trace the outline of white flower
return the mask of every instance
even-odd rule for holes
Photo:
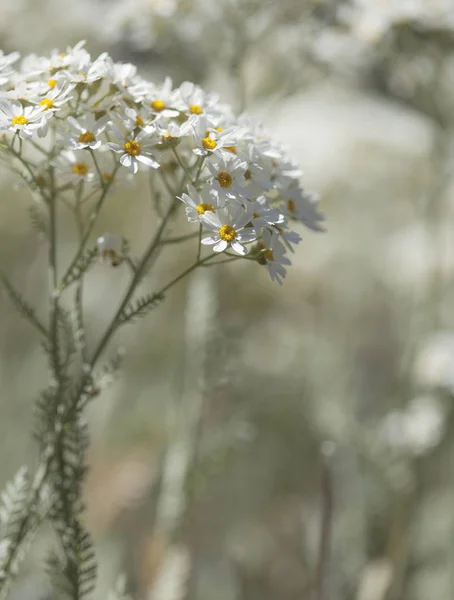
[[[180,198],[186,205],[185,211],[189,221],[192,222],[198,222],[201,216],[207,212],[215,213],[218,207],[217,197],[213,191],[208,187],[203,188],[201,192],[197,192],[193,185],[188,185],[188,194],[184,193]]]
[[[69,183],[78,184],[82,182],[90,182],[94,179],[95,175],[94,167],[91,163],[91,156],[84,150],[75,152],[71,150],[63,150],[55,162],[56,170],[63,183]]]
[[[58,71],[57,74],[62,73],[62,77],[66,77],[69,82],[74,84],[81,83],[90,84],[104,77],[108,76],[109,72],[108,54],[106,53],[101,54],[96,60],[92,62],[89,54],[84,53],[77,56],[73,62],[71,70]]]
[[[137,67],[130,63],[122,63],[118,62],[112,64],[111,71],[112,82],[123,90],[129,87],[134,82],[137,72]]]
[[[121,262],[121,257],[123,241],[122,237],[117,234],[111,233],[105,233],[97,239],[97,245],[99,253],[102,259],[108,259],[112,266],[118,266]]]
[[[193,133],[193,125],[190,119],[187,121],[180,125],[175,122],[176,121],[171,121],[165,125],[158,122],[156,124],[158,134],[162,142],[170,141],[172,140],[177,141],[181,138],[185,137]]]
[[[94,115],[89,113],[82,118],[78,120],[71,116],[67,118],[67,122],[72,131],[71,134],[63,133],[63,143],[68,146],[73,150],[88,148],[95,150],[101,147],[102,141],[99,137],[106,128],[110,119],[106,116],[96,120]]]
[[[13,52],[7,55],[4,54],[2,50],[0,50],[0,86],[8,82],[10,76],[14,71],[12,66],[20,57],[19,52]]]
[[[193,125],[195,146],[197,147],[192,151],[199,156],[207,156],[215,153],[219,155],[222,151],[232,153],[236,152],[235,144],[237,143],[240,133],[238,129],[233,127],[226,130],[209,128],[207,118],[203,116],[198,119],[191,118]]]
[[[116,113],[118,117],[122,122],[126,130],[132,131],[136,128],[143,128],[149,126],[151,121],[149,113],[145,112],[145,110],[136,110],[126,105],[122,106],[122,112],[118,112]]]
[[[275,208],[270,208],[266,199],[262,194],[255,202],[247,202],[248,209],[252,214],[251,221],[257,233],[264,228],[274,227],[276,225],[283,225],[285,221],[285,217]]]
[[[296,184],[284,190],[280,190],[280,196],[283,202],[280,206],[280,210],[286,215],[299,221],[305,224],[308,228],[319,232],[324,230],[321,224],[324,220],[324,216],[317,211],[317,201],[316,196],[303,192],[299,186]]]
[[[0,129],[9,131],[14,133],[18,133],[21,139],[27,139],[32,137],[33,132],[43,128],[46,122],[46,118],[43,114],[43,108],[31,106],[23,107],[21,103],[14,101],[10,102],[6,101],[0,101]]]
[[[151,86],[143,82],[139,83],[134,87],[130,91],[137,101],[140,101],[149,108],[154,115],[160,118],[172,118],[178,116],[180,111],[178,107],[179,101],[179,95],[178,90],[172,90],[172,79],[168,76],[161,86]]]
[[[216,233],[214,235],[201,240],[202,244],[207,245],[213,245],[214,252],[223,252],[230,246],[238,255],[245,256],[248,252],[248,248],[242,244],[254,241],[256,237],[255,231],[250,227],[244,228],[250,221],[251,215],[240,206],[236,205],[231,207],[222,208],[214,213],[208,211],[200,216],[201,223],[208,229]]]
[[[246,188],[245,190],[246,181],[244,175],[247,168],[247,162],[241,162],[235,155],[231,154],[225,157],[223,156],[214,156],[206,162],[208,169],[213,177],[211,185],[218,194],[220,202],[224,203],[230,199],[235,199],[246,196]]]
[[[39,66],[42,72],[47,71],[53,73],[58,70],[67,68],[76,63],[84,56],[89,56],[87,52],[83,47],[86,41],[82,40],[73,47],[67,47],[65,52],[61,52],[59,49],[52,50],[50,58],[41,57],[37,59],[35,68]]]
[[[282,284],[287,272],[284,265],[288,266],[292,264],[290,261],[285,255],[285,248],[279,240],[279,234],[275,231],[264,229],[262,241],[264,247],[262,251],[270,277],[272,281],[276,280],[281,286]]]
[[[70,100],[73,97],[69,95],[74,88],[74,85],[59,84],[49,90],[46,94],[44,98],[38,99],[37,98],[36,103],[40,105],[44,111],[50,111],[54,112],[60,108]]]
[[[181,99],[182,109],[184,111],[189,115],[193,115],[197,118],[204,117],[206,121],[213,125],[218,121],[220,113],[220,109],[218,101],[218,95],[210,93],[206,93],[197,85],[191,82],[185,82],[180,85],[179,91]]]
[[[124,137],[117,128],[114,128],[115,136],[123,143],[117,144],[109,142],[107,145],[114,152],[122,154],[120,158],[120,163],[124,166],[130,169],[133,174],[137,173],[140,163],[152,168],[159,168],[159,164],[152,156],[151,149],[156,143],[156,138],[154,137],[155,129],[145,128],[136,136],[127,134]]]

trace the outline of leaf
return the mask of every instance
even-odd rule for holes
[[[37,232],[40,237],[48,238],[48,222],[46,216],[40,209],[39,205],[35,204],[29,205],[29,214],[31,222],[33,229]]]
[[[164,298],[163,294],[155,293],[157,294],[150,294],[142,297],[128,305],[121,314],[119,318],[119,324],[131,323],[136,319],[146,315],[160,304]]]
[[[89,597],[96,585],[97,565],[92,537],[82,526],[78,519],[74,519],[71,526],[60,530],[60,535],[64,556],[59,557],[56,553],[52,553],[47,562],[47,573],[58,598],[66,598],[70,600],[82,600]]]
[[[14,287],[4,273],[0,271],[0,279],[10,299],[21,316],[27,320],[43,335],[47,338],[48,337],[48,333],[44,325],[40,322],[35,313],[35,309],[28,304],[28,303]]]
[[[73,283],[79,280],[83,275],[91,267],[95,260],[98,255],[98,249],[99,248],[95,247],[91,249],[86,251],[75,263],[66,274],[62,282],[62,288],[66,288]]]

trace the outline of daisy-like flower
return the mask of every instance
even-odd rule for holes
[[[130,63],[113,63],[110,58],[111,66],[111,76],[114,84],[122,90],[124,90],[134,83],[135,78],[137,73],[137,67]]]
[[[108,54],[106,53],[101,54],[98,58],[91,62],[90,54],[82,54],[78,55],[72,66],[71,70],[65,70],[57,72],[56,76],[60,75],[63,78],[73,84],[82,83],[87,84],[91,84],[108,75],[109,71]]]
[[[280,241],[278,232],[267,229],[264,229],[263,236],[261,243],[263,247],[262,251],[262,255],[272,281],[277,281],[281,286],[287,273],[284,265],[288,266],[292,265],[290,261],[285,255],[285,247]]]
[[[40,107],[31,106],[23,107],[21,103],[15,101],[9,102],[4,100],[0,102],[0,130],[4,130],[19,134],[21,139],[27,139],[32,137],[34,131],[38,131],[44,127],[47,120]]]
[[[252,214],[251,223],[258,234],[260,230],[284,224],[285,220],[284,215],[275,208],[271,208],[268,204],[268,202],[265,196],[260,196],[256,201],[247,203],[248,209]]]
[[[0,50],[0,86],[8,82],[10,76],[13,72],[12,66],[20,57],[19,52],[13,52],[7,55],[4,54],[2,50]]]
[[[46,71],[52,73],[54,73],[60,70],[65,69],[78,62],[82,56],[89,56],[87,52],[83,47],[85,44],[85,40],[82,40],[73,47],[67,47],[65,53],[57,49],[52,50],[50,58],[40,57],[37,62],[42,72]]]
[[[84,150],[76,152],[69,150],[63,150],[55,162],[55,165],[57,174],[61,179],[62,183],[69,183],[78,184],[82,182],[91,182],[95,177],[95,172],[91,160],[90,154]]]
[[[162,85],[158,86],[150,86],[142,82],[131,88],[130,93],[139,101],[150,108],[152,114],[159,118],[173,118],[179,115],[180,112],[178,107],[179,101],[179,95],[178,91],[172,89],[172,79],[168,76],[164,81]]]
[[[107,146],[115,152],[121,154],[120,163],[129,169],[132,173],[136,174],[139,168],[139,162],[149,167],[157,169],[160,165],[153,157],[151,149],[156,143],[155,129],[150,127],[143,128],[136,137],[130,133],[124,135],[114,126],[113,131],[121,143],[119,144],[108,142]]]
[[[118,118],[123,121],[123,123],[126,129],[131,131],[136,128],[140,129],[150,125],[150,121],[151,121],[149,112],[145,111],[145,109],[139,110],[124,105],[122,108],[122,113],[117,113]]]
[[[201,216],[208,212],[215,213],[218,207],[218,199],[213,191],[208,187],[203,188],[199,193],[192,185],[188,185],[188,194],[184,193],[180,198],[186,205],[185,211],[189,221],[192,222],[199,222]]]
[[[96,120],[93,114],[89,113],[85,116],[77,121],[74,117],[68,117],[67,122],[71,130],[71,134],[63,133],[63,144],[74,150],[78,150],[88,148],[95,150],[99,148],[102,144],[100,136],[106,128],[109,122],[109,117],[106,116]]]
[[[6,99],[20,101],[27,99],[34,98],[44,91],[44,84],[38,81],[32,82],[28,82],[17,78],[15,83],[12,77],[9,81],[9,88],[5,91],[0,91],[0,96]]]
[[[109,233],[105,233],[97,239],[97,247],[102,260],[108,260],[112,266],[116,266],[120,265],[122,261],[122,255],[121,257],[123,241],[122,237],[117,234]]]
[[[224,252],[229,246],[239,255],[244,256],[248,253],[248,249],[244,244],[256,240],[256,234],[253,228],[245,226],[250,222],[251,215],[240,206],[236,205],[217,210],[215,213],[207,211],[200,216],[200,222],[208,229],[214,232],[214,235],[202,239],[201,243],[205,245],[213,245],[214,252]]]
[[[208,169],[213,177],[212,185],[213,189],[217,192],[221,203],[225,204],[229,199],[238,199],[245,196],[247,192],[245,188],[246,182],[245,177],[245,173],[247,169],[247,163],[241,161],[234,155],[231,154],[227,156],[215,156],[206,163]]]
[[[44,98],[39,98],[33,101],[37,103],[41,106],[43,111],[51,111],[53,112],[59,109],[73,97],[69,95],[74,88],[74,85],[65,85],[64,82],[49,89]]]
[[[317,198],[313,195],[305,193],[296,183],[290,187],[284,190],[280,190],[280,197],[282,201],[280,208],[284,215],[299,221],[314,231],[322,231],[324,230],[321,224],[324,220],[324,216],[317,211]]]
[[[183,82],[179,89],[182,110],[188,115],[193,115],[197,118],[202,117],[213,126],[219,120],[220,112],[220,107],[218,102],[219,98],[217,94],[210,93],[206,93],[197,85],[191,82]]]
[[[191,117],[194,134],[193,136],[196,147],[193,152],[200,156],[207,156],[213,154],[221,154],[222,151],[235,154],[236,152],[236,144],[241,134],[237,128],[233,127],[227,130],[217,129],[209,129],[207,119],[203,116],[195,120]]]

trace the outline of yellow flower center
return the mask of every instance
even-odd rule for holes
[[[218,180],[221,187],[226,188],[227,188],[231,187],[233,180],[233,179],[230,173],[226,172],[220,172],[217,177]]]
[[[257,218],[256,219],[260,217],[260,214],[256,212],[253,213],[253,218]]]
[[[48,98],[45,98],[40,101],[40,105],[44,107],[44,110],[48,110],[54,107],[54,102],[52,99]]]
[[[21,115],[13,117],[11,122],[12,126],[22,125],[26,125],[28,124],[28,120],[25,116]]]
[[[216,127],[215,130],[219,133],[221,133],[225,130],[221,127]]]
[[[205,149],[209,150],[213,150],[216,148],[217,144],[215,140],[209,137],[206,137],[202,139],[202,144]]]
[[[95,141],[95,137],[93,133],[91,131],[87,130],[79,135],[78,140],[80,143],[87,144]]]
[[[201,106],[199,105],[193,104],[189,106],[189,109],[192,114],[194,114],[199,115],[203,113],[203,110]]]
[[[295,210],[295,204],[293,200],[288,200],[287,205],[289,211],[293,213]]]
[[[49,79],[47,83],[49,87],[49,88],[53,89],[57,83],[57,80],[55,79]]]
[[[129,155],[133,157],[134,157],[140,154],[141,148],[140,143],[134,140],[129,140],[127,141],[126,141],[123,147],[125,152]]]
[[[221,239],[225,241],[230,242],[234,241],[236,237],[236,231],[232,226],[228,225],[223,225],[219,230],[219,235]]]
[[[274,255],[272,250],[270,249],[265,249],[263,252],[263,254],[268,261],[274,261]]]
[[[203,204],[199,204],[197,207],[198,214],[203,214],[208,211],[213,212],[215,212],[213,207],[212,204],[208,203],[201,203]]]
[[[112,176],[110,173],[106,172],[105,172],[101,175],[103,175],[103,179],[107,182],[109,182],[111,180]]]
[[[142,127],[146,124],[145,123],[143,119],[140,115],[137,115],[135,122],[135,126],[138,127]]]
[[[156,112],[160,112],[165,109],[166,105],[165,104],[162,100],[157,99],[157,100],[152,101],[151,104],[152,109],[156,111]]]
[[[234,154],[237,154],[237,151],[236,146],[232,146],[228,147],[227,146],[223,148],[227,151],[229,151]]]
[[[83,162],[78,162],[73,165],[72,170],[74,174],[81,176],[86,175],[89,169],[87,164]]]

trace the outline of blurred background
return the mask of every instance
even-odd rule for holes
[[[286,145],[304,169],[304,187],[319,194],[328,232],[316,235],[306,229],[283,288],[270,283],[266,270],[247,262],[207,269],[176,287],[164,303],[144,321],[119,333],[109,354],[124,349],[122,365],[114,379],[106,372],[104,391],[91,405],[91,469],[86,483],[87,525],[95,537],[100,565],[97,599],[106,599],[119,572],[125,574],[133,598],[156,600],[451,600],[454,596],[454,190],[453,186],[454,78],[454,0],[61,0],[0,0],[0,46],[5,52],[44,53],[84,40],[93,56],[107,49],[114,59],[138,64],[140,73],[158,82],[170,74],[175,84],[191,79],[258,117]],[[36,448],[30,436],[33,401],[47,383],[46,361],[34,332],[17,314],[6,295],[0,294],[0,483],[10,479],[22,463],[33,464]],[[1,175],[0,250],[5,269],[27,298],[45,312],[45,249],[28,221],[29,196],[4,170]],[[95,234],[111,231],[126,235],[133,248],[143,246],[155,222],[146,183],[117,190]],[[100,334],[128,278],[127,268],[99,264],[89,276],[85,294],[89,344]],[[41,531],[12,600],[53,598],[46,584],[45,559],[52,532]],[[184,246],[168,251],[148,289],[153,290],[188,264]],[[75,250],[76,230],[61,216],[62,262]]]

